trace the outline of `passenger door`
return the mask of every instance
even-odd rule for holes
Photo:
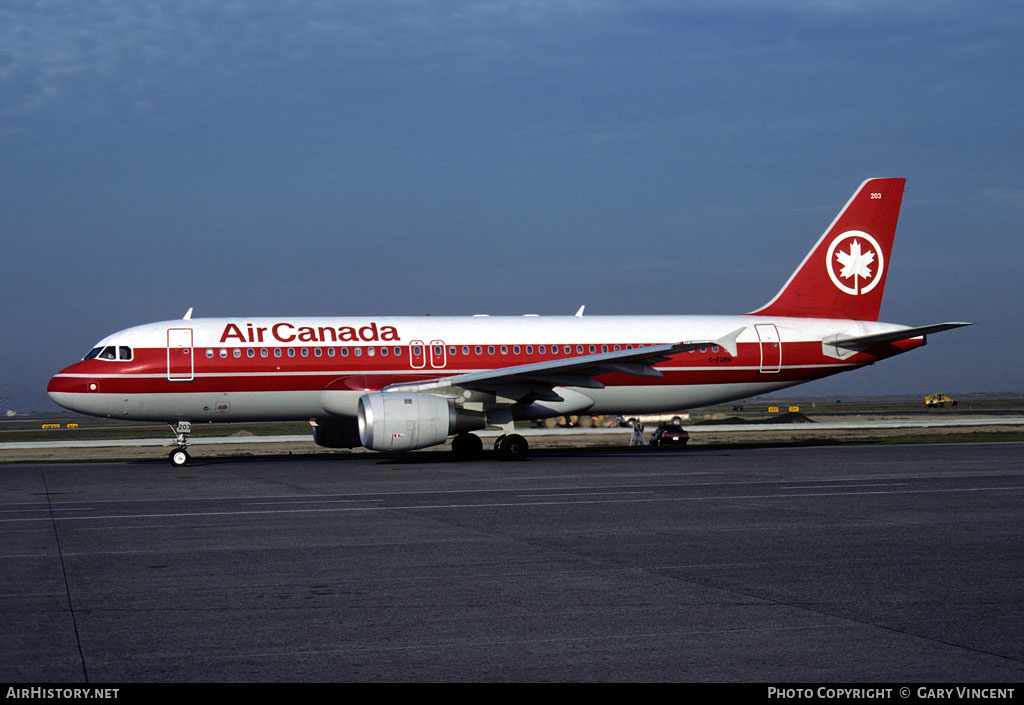
[[[194,377],[193,329],[189,328],[169,328],[167,332],[167,380],[172,381],[192,381]]]

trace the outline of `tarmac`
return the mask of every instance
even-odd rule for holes
[[[164,457],[145,461],[0,465],[0,681],[24,683],[247,682],[631,681],[805,683],[1013,683],[1024,679],[1024,475],[1021,443],[936,444],[650,451],[646,449],[535,450],[526,462],[452,462],[445,451],[428,451],[397,458],[365,453],[327,457],[199,459],[185,468],[171,468]]]

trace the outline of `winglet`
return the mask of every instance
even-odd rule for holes
[[[586,305],[581,305],[580,307],[575,314],[575,317],[583,317],[585,306]]]
[[[190,307],[187,311],[183,317],[183,320],[191,320],[192,313],[193,311],[193,307]]]

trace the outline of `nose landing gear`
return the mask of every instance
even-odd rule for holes
[[[170,426],[176,435],[176,448],[169,455],[169,460],[172,466],[177,467],[183,467],[189,462],[190,456],[186,449],[188,442],[188,437],[192,430],[190,421],[180,421]]]

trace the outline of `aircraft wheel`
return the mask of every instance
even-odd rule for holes
[[[170,453],[169,458],[171,464],[176,467],[183,467],[189,462],[190,458],[189,454],[183,449],[175,449]]]
[[[517,434],[510,434],[505,436],[498,450],[499,457],[503,460],[510,461],[520,461],[525,459],[528,453],[528,444],[525,438]]]
[[[452,452],[455,459],[460,460],[468,460],[477,458],[481,455],[483,446],[481,439],[474,434],[468,433],[462,433],[455,436],[452,442]]]

